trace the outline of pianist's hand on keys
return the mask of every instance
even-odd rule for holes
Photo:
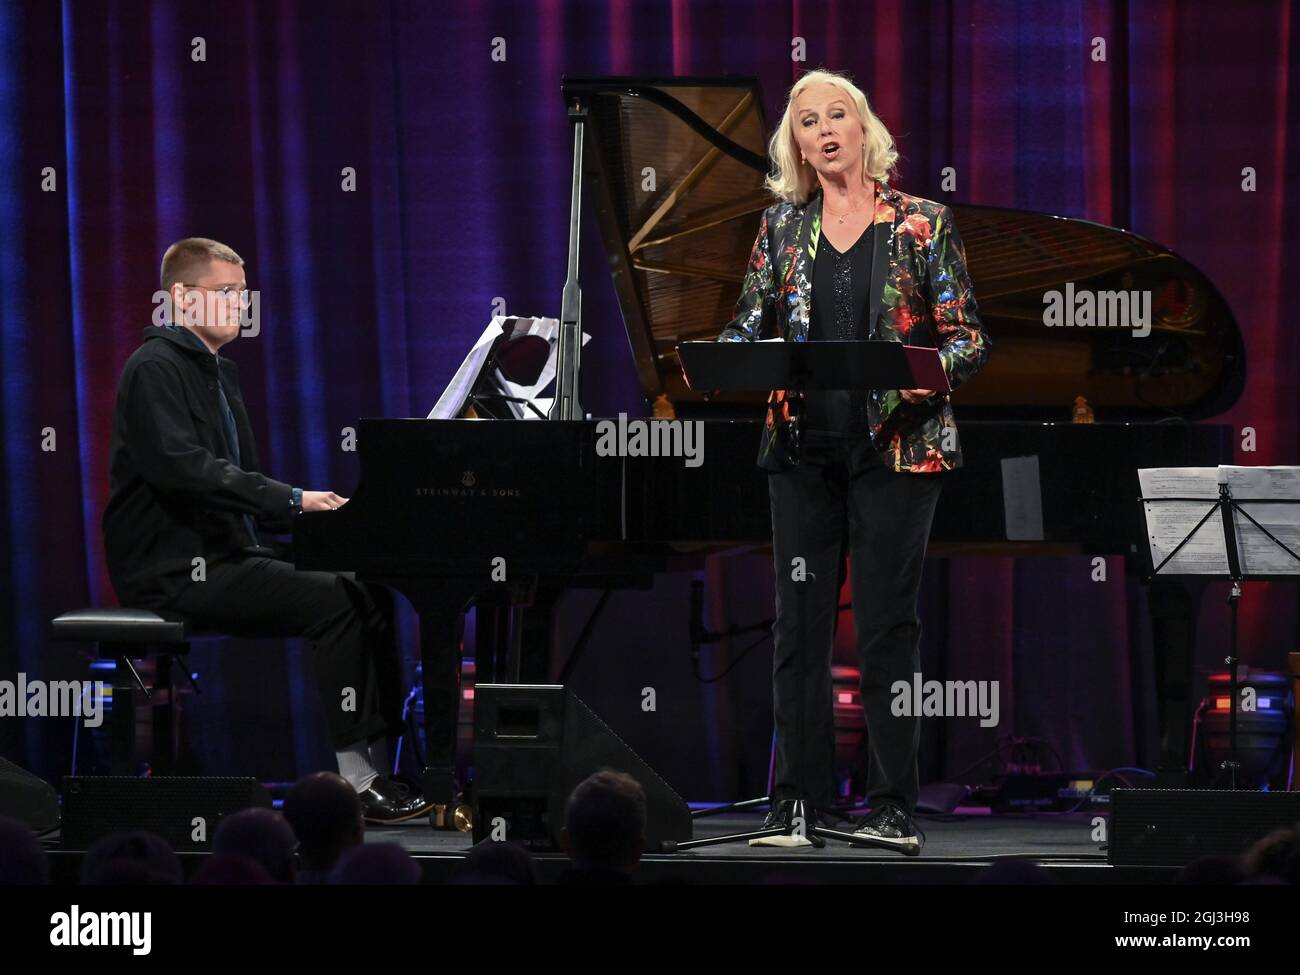
[[[304,490],[302,494],[302,511],[311,512],[333,510],[347,503],[348,499],[340,496],[331,491],[310,491]]]

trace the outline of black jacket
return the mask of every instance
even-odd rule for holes
[[[190,582],[196,556],[209,562],[249,547],[241,514],[252,514],[267,530],[288,531],[291,522],[292,487],[261,474],[256,444],[239,387],[236,363],[189,344],[188,337],[162,327],[148,326],[141,346],[128,358],[119,380],[110,450],[110,498],[101,523],[110,579],[123,605],[157,609]],[[230,463],[221,417],[217,384],[219,362],[221,382],[236,421],[242,466]]]

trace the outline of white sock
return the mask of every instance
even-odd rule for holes
[[[340,775],[351,784],[358,793],[365,791],[379,775],[371,763],[369,751],[365,741],[353,743],[343,750],[335,752]]]
[[[386,736],[382,736],[369,743],[369,757],[371,765],[377,770],[382,770],[381,774],[388,775],[392,773],[392,767],[389,755],[388,742]]]

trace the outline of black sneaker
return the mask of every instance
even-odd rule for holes
[[[923,835],[918,836],[919,830],[910,816],[901,808],[891,803],[883,803],[881,807],[858,821],[853,836],[861,838],[862,842],[853,845],[868,845],[894,849],[908,856],[920,855]]]
[[[808,834],[810,830],[817,825],[816,813],[810,805],[792,799],[781,800],[772,806],[762,825],[762,830],[779,829],[787,830],[786,834],[749,839],[749,846],[764,846],[785,848],[824,847],[825,841],[820,837]],[[797,807],[802,817],[801,822],[795,823]]]

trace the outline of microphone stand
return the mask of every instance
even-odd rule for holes
[[[774,620],[768,619],[744,626],[733,624],[721,631],[712,631],[705,628],[703,620],[703,582],[692,579],[690,601],[690,644],[697,671],[701,644],[715,643],[725,638],[771,629]],[[860,845],[870,845],[871,841],[867,838],[822,827],[806,820],[809,810],[802,801],[797,801],[794,818],[804,823],[804,833],[816,848],[824,847],[824,838],[829,837]],[[665,843],[664,852],[677,852],[697,847],[725,844],[757,838],[789,834],[789,830],[783,827],[760,830],[690,841]],[[729,812],[746,811],[771,807],[772,770],[769,765],[769,795],[711,806],[690,812],[692,819],[696,820]],[[834,806],[821,810],[842,820],[848,818],[845,814],[852,808],[852,804],[848,807]],[[851,604],[841,604],[836,608],[841,611],[851,608]],[[879,844],[891,849],[887,844]]]

